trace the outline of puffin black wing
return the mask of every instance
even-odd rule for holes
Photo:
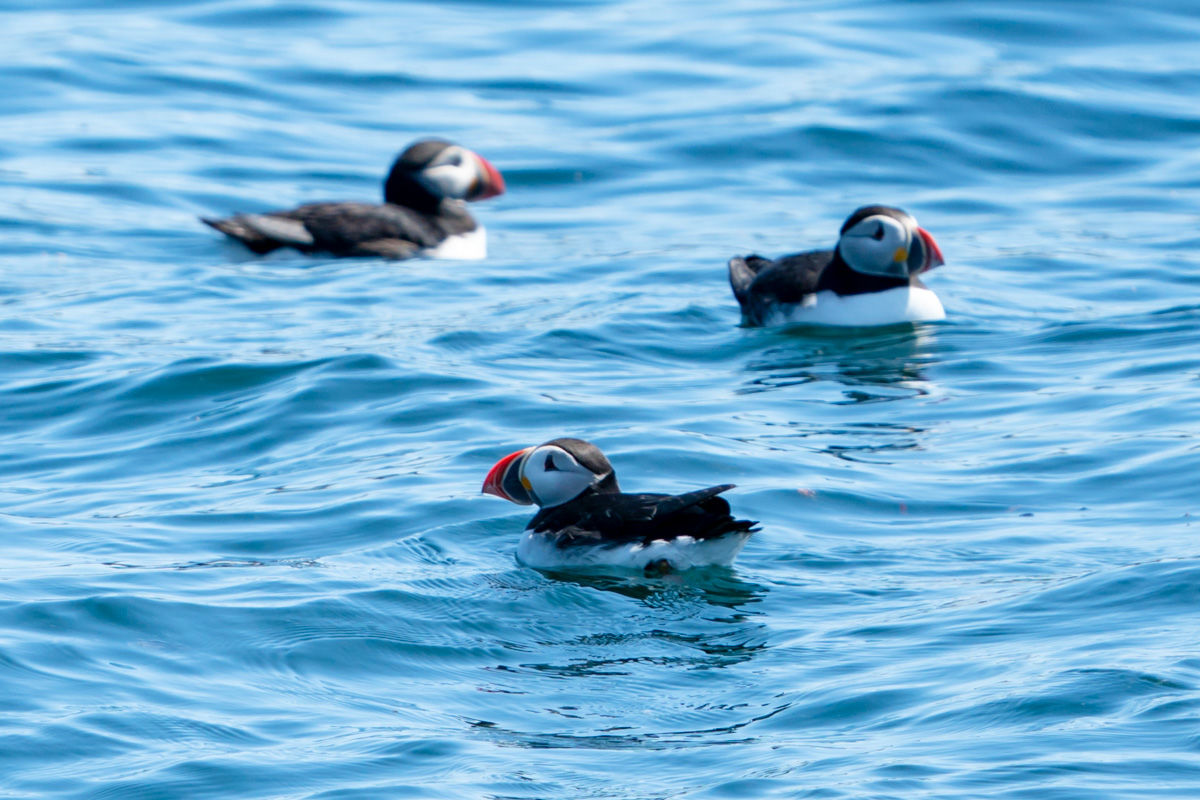
[[[742,260],[748,270],[754,272],[751,281],[745,288],[756,295],[769,296],[780,302],[800,302],[804,296],[816,292],[822,274],[833,260],[834,251],[812,251],[782,257],[773,261],[756,256],[749,256],[744,259],[735,258],[730,260],[731,280],[735,269],[734,263]]]
[[[473,230],[477,226],[468,212],[448,202],[443,202],[436,214],[424,214],[400,205],[332,202],[307,204],[291,210],[252,214],[241,214],[225,219],[203,219],[205,223],[241,242],[256,253],[265,253],[283,247],[291,247],[304,252],[326,252],[338,255],[382,256],[392,258],[406,258],[425,248],[434,247],[448,236]]]
[[[756,255],[732,258],[729,262],[729,275],[731,287],[742,309],[745,321],[751,324],[762,324],[767,307],[772,304],[801,302],[805,296],[817,292],[823,272],[834,260],[834,251],[811,251],[769,260]]]
[[[651,494],[587,493],[562,505],[543,509],[526,526],[535,532],[554,534],[559,547],[578,544],[617,545],[639,542],[646,544],[656,540],[672,540],[685,535],[700,540],[718,538],[728,533],[751,533],[756,522],[732,518],[728,501],[718,496],[734,485],[722,485],[679,495]]]

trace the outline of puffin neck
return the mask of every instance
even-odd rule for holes
[[[620,489],[614,474],[611,471],[605,478],[598,482],[587,487],[577,495],[569,500],[552,507],[542,506],[542,508],[556,508],[560,506],[586,499],[597,495],[616,494],[620,494]]]
[[[409,171],[397,164],[389,174],[384,186],[384,202],[407,207],[419,212],[432,215],[438,211],[442,198],[432,193]]]
[[[589,487],[589,491],[599,494],[607,494],[620,493],[620,489],[614,472],[610,471],[603,479],[591,487]]]
[[[855,271],[842,257],[839,248],[834,251],[833,259],[827,268],[823,271],[816,287],[817,291],[830,290],[839,295],[846,295],[882,291],[911,284],[911,277],[896,277],[872,275]]]

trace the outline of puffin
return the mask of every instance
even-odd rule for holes
[[[479,259],[486,257],[486,233],[466,209],[465,202],[492,198],[505,192],[504,180],[498,170],[483,157],[466,148],[441,139],[429,138],[412,143],[396,158],[383,184],[383,204],[352,202],[316,202],[290,209],[257,213],[242,213],[223,219],[200,218],[202,222],[240,242],[259,255],[287,246],[305,253],[325,253],[337,256],[363,256],[402,259],[420,255],[438,258]]]
[[[741,307],[744,326],[764,326],[794,323],[829,326],[864,327],[943,320],[946,314],[938,297],[921,282],[920,275],[945,263],[940,249],[933,237],[904,210],[882,205],[868,205],[855,210],[843,224],[834,250],[816,250],[789,255],[773,260],[754,255],[732,258],[728,263],[730,285]]]
[[[541,509],[529,522],[517,550],[517,559],[527,566],[546,570],[597,567],[643,570],[648,575],[660,575],[702,566],[729,566],[756,528],[757,522],[733,518],[729,503],[719,495],[735,487],[731,483],[676,495],[647,493],[629,494],[621,492],[614,469],[600,449],[583,439],[563,437],[511,453],[496,463],[487,474],[481,491],[521,505],[538,505]]]

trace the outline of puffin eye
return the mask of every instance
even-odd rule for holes
[[[457,152],[447,158],[446,163],[451,166],[461,166],[462,162],[462,155]]]
[[[882,223],[878,223],[878,225],[875,231],[870,237],[877,241],[882,241],[885,235],[884,227]]]
[[[559,467],[554,463],[553,454],[547,453],[543,469],[546,471],[559,471]]]

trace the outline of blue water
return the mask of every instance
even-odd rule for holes
[[[856,798],[1194,798],[1200,795],[1200,346],[1200,10],[1194,2],[839,2],[623,0],[416,3],[369,0],[55,0],[2,3],[0,10],[0,790],[2,798]],[[513,551],[530,511],[478,494],[485,471],[504,453],[563,434],[587,437],[607,451],[628,490],[675,491],[733,481],[733,508],[763,526],[731,569],[664,577],[547,575],[517,565]],[[491,258],[479,264],[250,256],[199,224],[195,217],[330,198],[374,199],[389,159],[413,138],[446,135],[482,153],[505,173],[510,192],[476,208],[491,235]],[[949,263],[928,278],[950,314],[944,324],[855,335],[740,328],[723,263],[732,254],[830,246],[846,213],[867,201],[902,205],[937,237]]]

